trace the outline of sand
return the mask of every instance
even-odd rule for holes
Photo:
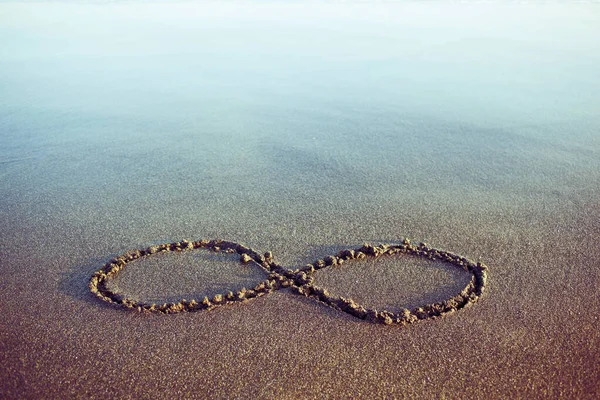
[[[144,12],[138,5],[7,5],[0,6],[12,18],[2,21],[2,42],[17,50],[2,52],[0,82],[4,92],[0,110],[0,398],[28,398],[596,398],[600,392],[600,169],[598,52],[598,22],[591,6],[523,6],[519,11],[491,5],[473,11],[448,5],[456,17],[431,34],[430,6],[409,5],[404,16],[378,25],[388,6],[352,16],[325,5],[315,23],[300,5],[272,14],[259,7],[248,15],[217,6],[205,15],[184,2],[173,10],[180,24],[155,25],[168,11],[158,3]],[[112,258],[128,251],[180,240],[221,239],[241,243],[261,253],[271,251],[282,268],[294,269],[362,243],[397,243],[407,237],[488,265],[487,289],[478,302],[448,316],[404,326],[376,324],[356,318],[284,288],[244,303],[171,315],[127,311],[98,300],[87,287],[92,274]],[[352,296],[373,307],[414,307],[444,298],[464,285],[465,275],[433,262],[402,258],[362,261],[316,272],[315,282],[337,295]],[[144,301],[167,301],[248,287],[264,278],[261,271],[225,257],[209,258],[193,251],[167,254],[130,263],[115,282],[119,290]],[[539,24],[516,31],[508,29],[511,20],[522,24],[534,16]],[[498,12],[515,18],[489,25]],[[403,36],[412,29],[422,34],[420,42]],[[315,47],[305,45],[305,39],[328,38]],[[245,53],[246,39],[250,31],[253,45]],[[388,65],[380,54],[392,54]],[[523,62],[522,54],[538,55]]]

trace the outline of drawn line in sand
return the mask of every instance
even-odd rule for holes
[[[247,301],[279,289],[289,287],[293,292],[315,300],[360,319],[383,324],[398,324],[403,325],[448,315],[477,301],[484,291],[487,275],[487,266],[480,262],[476,263],[453,253],[432,248],[424,243],[413,245],[409,239],[404,239],[400,244],[382,244],[375,246],[366,244],[359,248],[342,250],[336,255],[323,258],[296,270],[288,270],[276,263],[271,252],[261,254],[243,245],[231,241],[217,240],[183,241],[158,245],[139,250],[134,250],[112,259],[93,275],[89,283],[90,290],[103,301],[133,310],[168,314],[212,309],[224,305]],[[444,262],[463,269],[472,274],[471,280],[459,294],[445,300],[413,309],[403,309],[398,312],[368,308],[350,299],[329,294],[327,290],[313,284],[315,271],[332,266],[342,266],[346,261],[358,259],[386,257],[395,254],[406,254]],[[253,263],[261,267],[267,274],[267,278],[252,289],[214,295],[210,298],[187,300],[183,299],[177,303],[153,304],[137,301],[111,290],[108,285],[129,262],[161,252],[178,252],[194,249],[205,249],[215,252],[238,254],[242,263]]]

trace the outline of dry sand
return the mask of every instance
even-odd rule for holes
[[[138,84],[136,63],[124,57],[117,61],[132,66],[111,82],[93,68],[98,64],[84,52],[71,63],[40,59],[30,71],[7,59],[2,65],[9,77],[2,81],[9,96],[0,107],[0,311],[0,397],[5,399],[94,398],[597,398],[600,393],[600,147],[596,69],[569,69],[570,61],[585,59],[575,48],[560,76],[572,83],[571,93],[541,72],[505,88],[513,100],[490,95],[490,104],[472,100],[486,98],[478,93],[453,101],[446,97],[430,105],[415,93],[428,93],[425,87],[403,88],[416,97],[389,104],[387,96],[360,88],[344,92],[346,83],[313,71],[324,86],[312,97],[277,81],[259,98],[251,84],[213,87],[203,81],[208,91],[183,90],[204,75],[168,64],[185,78],[167,84],[156,70]],[[100,302],[86,286],[93,273],[112,257],[127,251],[176,240],[221,238],[241,243],[259,251],[272,251],[280,264],[291,269],[364,242],[395,242],[406,236],[489,265],[488,286],[479,302],[448,317],[402,327],[367,323],[284,289],[249,302],[201,312],[166,315],[132,313]],[[413,306],[442,298],[463,285],[464,275],[418,259],[363,263],[318,273],[317,280],[334,293],[353,296],[376,307]],[[211,259],[189,251],[132,263],[115,283],[121,291],[141,299],[166,300],[241,287],[263,279],[262,273],[222,258]],[[567,43],[595,24],[581,26],[556,47],[566,51]],[[531,43],[541,58],[556,56],[536,41]],[[416,68],[413,82],[442,72],[428,70],[420,76]],[[222,73],[238,82],[234,73],[216,70],[209,80]],[[64,42],[52,36],[50,50]],[[117,57],[99,69],[110,70]],[[82,22],[90,16],[82,5]],[[302,77],[287,77],[302,86]]]

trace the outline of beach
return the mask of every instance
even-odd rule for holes
[[[106,2],[0,3],[0,344],[0,397],[5,399],[76,398],[526,398],[597,398],[600,392],[600,174],[600,15],[595,4],[304,3],[184,2],[169,3]],[[445,316],[407,324],[379,324],[360,319],[283,287],[258,297],[208,310],[170,314],[136,312],[101,301],[88,288],[93,274],[118,255],[166,243],[220,239],[242,244],[261,254],[271,252],[278,265],[290,271],[362,244],[399,244],[406,237],[487,265],[486,290],[476,302]],[[469,273],[440,262],[397,256],[348,262],[314,271],[315,284],[370,307],[397,311],[442,301],[460,292],[470,278]],[[153,255],[129,263],[110,285],[124,296],[152,303],[167,303],[253,288],[269,276],[264,270],[230,255],[190,249]]]

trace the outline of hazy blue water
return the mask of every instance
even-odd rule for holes
[[[91,5],[61,3],[0,4],[0,183],[4,211],[22,204],[95,198],[125,207],[138,201],[168,207],[170,196],[194,197],[200,201],[269,202],[269,196],[287,199],[286,207],[304,207],[326,197],[340,203],[351,192],[370,201],[413,191],[443,197],[455,190],[514,193],[591,190],[598,181],[600,102],[600,13],[595,5],[458,5],[403,3],[394,5],[322,4],[227,3],[123,4],[97,2]]]

